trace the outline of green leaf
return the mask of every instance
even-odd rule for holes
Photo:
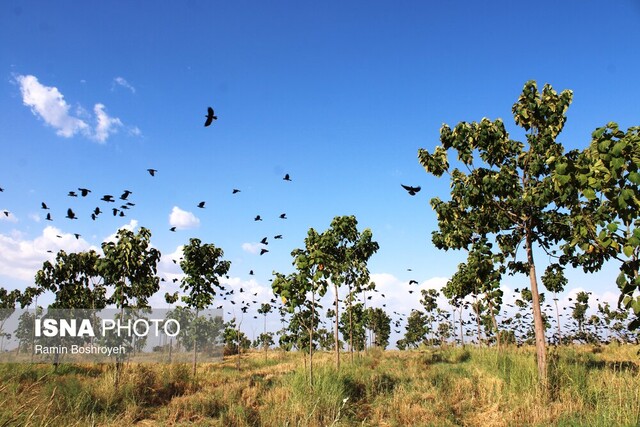
[[[611,233],[615,233],[617,231],[618,227],[619,226],[615,223],[609,223],[607,226],[607,228]]]
[[[589,188],[585,189],[583,191],[584,196],[589,200],[594,200],[596,197],[595,191],[593,189]]]
[[[623,247],[623,251],[624,253],[627,257],[631,257],[631,256],[633,253],[634,248],[631,246],[627,245]]]

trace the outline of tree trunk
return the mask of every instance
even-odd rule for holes
[[[556,293],[554,300],[554,302],[556,310],[556,315],[558,334],[558,345],[561,345],[562,343],[561,327],[560,322],[558,304],[557,294]]]
[[[535,265],[533,256],[532,241],[532,232],[528,224],[525,231],[526,239],[526,248],[527,260],[529,268],[529,278],[531,287],[535,337],[536,343],[537,363],[539,379],[539,383],[545,393],[548,389],[547,365],[546,356],[546,346],[545,333],[540,304],[540,300]]]
[[[487,299],[489,311],[491,315],[493,327],[495,330],[498,350],[500,350],[501,346],[501,344],[498,325],[497,322],[493,308],[493,305],[491,299]]]
[[[313,334],[315,315],[315,295],[312,291],[311,324],[309,330],[309,357],[310,365],[309,369],[310,377],[309,375],[310,386],[313,387]]]
[[[339,323],[339,303],[338,286],[334,284],[335,294],[335,311],[334,334],[335,356],[336,369],[339,369],[340,365],[340,360],[339,337],[339,326],[338,321]]]
[[[198,310],[196,310],[194,321],[193,334],[193,366],[193,375],[194,381],[196,378],[196,374],[197,352],[197,326]]]

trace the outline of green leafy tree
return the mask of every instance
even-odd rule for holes
[[[42,290],[51,291],[55,297],[55,301],[48,307],[56,309],[93,309],[102,310],[107,304],[106,290],[97,267],[101,257],[94,251],[67,254],[64,250],[58,252],[54,265],[49,261],[45,261],[42,268],[36,273],[35,282]]]
[[[421,292],[422,297],[420,301],[421,304],[425,310],[425,313],[427,317],[427,322],[428,334],[432,335],[431,341],[433,342],[435,338],[435,330],[433,324],[436,318],[437,308],[438,310],[437,297],[439,296],[439,292],[434,289],[422,289]]]
[[[369,279],[369,271],[367,265],[368,260],[379,248],[378,243],[372,240],[372,233],[370,229],[366,229],[362,232],[358,231],[356,216],[338,216],[333,219],[329,229],[322,235],[325,251],[329,256],[328,270],[334,290],[334,342],[336,368],[340,367],[339,326],[341,318],[339,310],[339,288],[345,284],[347,288],[347,295],[346,300],[349,326],[346,330],[350,332],[348,338],[350,351],[353,358],[353,349],[359,347],[354,344],[353,332],[357,330],[353,318],[354,311],[350,309],[356,296],[364,290],[372,289]]]
[[[212,304],[216,294],[216,289],[221,289],[220,278],[226,275],[231,265],[230,261],[223,260],[224,252],[213,244],[202,244],[201,239],[191,238],[188,245],[183,246],[183,257],[179,265],[185,274],[179,287],[186,293],[181,299],[188,307],[195,311],[195,321],[191,323],[193,328],[198,328],[198,313]],[[197,346],[193,346],[193,375],[196,376],[197,353]]]
[[[364,314],[365,316],[366,326],[373,334],[373,346],[384,349],[389,345],[389,341],[391,330],[391,317],[381,308],[366,308]]]
[[[635,317],[628,326],[632,330],[640,328],[640,278],[638,274],[640,266],[640,127],[631,127],[624,133],[614,121],[596,129],[592,134],[590,145],[583,151],[574,150],[555,162],[554,179],[557,187],[563,189],[565,196],[561,201],[562,206],[571,212],[571,237],[563,247],[565,255],[574,266],[581,266],[587,272],[597,271],[609,260],[616,260],[620,265],[620,273],[616,281],[620,294],[619,305],[633,310]]]
[[[426,325],[427,319],[424,313],[418,310],[412,310],[407,319],[407,323],[404,337],[403,338],[405,347],[416,348],[426,340],[427,330]]]
[[[461,122],[453,129],[443,124],[440,133],[441,144],[432,154],[421,148],[418,153],[419,160],[427,172],[439,177],[448,172],[451,178],[451,201],[445,202],[435,197],[431,203],[437,214],[439,229],[433,233],[433,242],[439,249],[468,249],[477,236],[495,239],[510,271],[527,274],[533,297],[532,306],[535,330],[538,376],[543,389],[547,388],[546,346],[534,252],[537,247],[553,255],[554,247],[568,239],[568,212],[557,204],[565,191],[556,187],[551,177],[556,161],[564,152],[564,147],[555,140],[562,130],[566,119],[565,114],[572,100],[572,91],[564,91],[559,94],[546,84],[540,93],[535,82],[528,81],[512,110],[516,124],[527,131],[526,144],[510,139],[502,120],[483,119],[478,123]],[[466,173],[457,168],[450,170],[447,152],[455,149],[459,162],[467,169]],[[524,262],[517,258],[517,250],[522,245],[524,250]]]
[[[313,344],[314,340],[313,333],[317,325],[318,299],[325,295],[328,287],[326,266],[331,260],[330,256],[326,251],[326,245],[322,236],[311,227],[304,242],[306,247],[293,250],[291,254],[294,259],[293,264],[298,271],[286,276],[280,273],[274,272],[275,278],[272,284],[273,292],[282,298],[284,305],[290,313],[299,313],[308,311],[309,318],[299,316],[298,320],[309,333],[309,373],[310,385],[313,385]]]
[[[349,344],[350,351],[361,351],[365,349],[366,339],[366,331],[365,329],[366,319],[364,311],[364,307],[362,303],[357,303],[348,306],[344,312],[343,310],[339,324],[339,329],[342,335]]]
[[[273,307],[268,303],[263,303],[259,309],[257,311],[258,313],[263,315],[264,319],[264,328],[263,335],[267,336],[266,325],[267,315],[271,312]],[[262,341],[265,354],[265,362],[267,359],[267,353],[268,349],[272,344],[273,346],[273,340],[271,340],[271,344],[265,345],[263,343],[267,341]]]
[[[586,318],[586,313],[588,309],[589,294],[584,291],[579,291],[576,296],[576,302],[573,307],[572,314],[573,319],[577,322],[578,328],[578,334],[581,340],[585,338],[584,325]]]
[[[151,232],[142,226],[137,233],[123,228],[116,232],[116,242],[106,242],[102,243],[103,257],[98,261],[97,270],[104,280],[104,286],[113,288],[113,293],[107,299],[107,304],[113,304],[120,309],[120,320],[125,321],[125,308],[131,307],[138,308],[148,307],[148,299],[159,290],[159,279],[156,275],[157,267],[161,254],[157,249],[150,247]],[[124,354],[117,354],[116,359],[116,368],[115,385],[118,386]],[[129,338],[123,336],[122,345],[130,346]]]

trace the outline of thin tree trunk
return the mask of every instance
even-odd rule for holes
[[[546,394],[548,387],[547,367],[546,354],[546,346],[545,333],[540,303],[535,265],[533,256],[532,241],[532,231],[528,224],[525,230],[526,242],[526,248],[527,260],[529,267],[529,278],[531,287],[534,324],[534,328],[536,343],[537,363],[539,379],[539,383]]]
[[[335,294],[335,311],[334,334],[335,356],[336,369],[339,369],[340,365],[340,360],[339,337],[339,324],[338,326],[339,319],[339,303],[338,286],[334,284]]]
[[[558,345],[562,345],[562,338],[560,321],[559,314],[557,294],[555,294],[554,302],[556,310],[556,315],[558,334]]]

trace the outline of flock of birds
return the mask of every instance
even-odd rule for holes
[[[118,193],[101,195],[98,200],[101,204],[96,203],[96,207],[89,213],[80,215],[71,207],[67,208],[65,218],[69,220],[77,220],[81,217],[90,217],[94,222],[105,212],[109,212],[115,217],[125,217],[128,211],[137,205],[129,199],[135,193],[127,188]],[[220,290],[222,299],[229,302],[235,306],[238,302],[233,298],[246,292],[241,286],[237,293],[235,289],[227,289],[223,286]],[[251,306],[258,303],[258,292],[252,292],[249,298],[240,298],[238,303],[241,313],[247,313]],[[71,198],[89,198],[93,190],[83,187],[68,191],[67,196]],[[208,106],[204,126],[209,127],[217,118],[213,109]],[[40,207],[44,211],[46,211],[45,220],[54,222],[54,217],[47,202],[42,201]],[[414,196],[420,191],[421,187],[401,184],[401,186],[409,195]],[[268,237],[263,237],[259,242],[262,246],[258,254],[263,255],[270,251],[265,247],[269,244]],[[149,168],[145,170],[152,178],[158,174],[158,169]],[[398,328],[402,317],[401,313],[394,312],[400,318],[392,322]],[[206,206],[206,201],[201,201],[195,206],[203,210]],[[292,182],[291,176],[287,172],[282,179],[287,182]],[[287,213],[279,214],[279,219],[287,220]],[[237,188],[232,188],[232,195],[242,192]],[[283,239],[283,234],[276,234],[272,239]],[[273,305],[278,302],[274,297],[267,300]],[[262,221],[263,219],[260,215],[256,215],[253,221]],[[418,285],[417,280],[410,280],[408,285]],[[175,233],[178,227],[172,226],[168,230]],[[72,233],[77,240],[81,237],[81,233]],[[3,210],[3,214],[8,217],[11,211]],[[235,316],[235,309],[233,313],[228,310],[227,314]],[[251,268],[249,275],[254,277],[254,272]],[[216,309],[222,309],[224,305],[218,305]],[[172,282],[177,283],[179,279],[173,278]],[[411,289],[408,293],[412,294],[415,290]],[[372,294],[365,298],[371,300]],[[167,281],[163,276],[160,281]],[[4,192],[4,188],[0,188],[0,192]],[[177,264],[178,260],[171,261]],[[386,308],[386,303],[381,305]],[[259,318],[255,314],[253,318]],[[401,331],[395,330],[396,334]],[[57,237],[63,238],[58,234]],[[47,252],[52,253],[49,249]],[[385,298],[384,294],[380,295]]]

